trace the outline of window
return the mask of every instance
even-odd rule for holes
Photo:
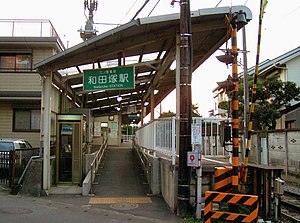
[[[3,72],[10,72],[14,71],[14,72],[18,71],[21,72],[28,71],[32,71],[32,55],[29,53],[0,53],[0,71]]]
[[[291,129],[296,127],[296,121],[294,120],[290,120],[292,121],[286,121],[285,124],[285,128],[287,129]]]
[[[28,132],[30,131],[37,132],[40,130],[40,126],[41,114],[40,110],[19,109],[18,109],[15,109],[14,112],[14,120],[13,131],[18,132]]]

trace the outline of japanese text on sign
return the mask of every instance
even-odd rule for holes
[[[134,82],[134,67],[116,67],[114,68],[100,69],[88,70],[84,70],[83,81],[83,86],[84,90],[88,91],[93,90],[98,90],[121,89],[133,89],[135,85]]]

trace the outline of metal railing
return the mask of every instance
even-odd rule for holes
[[[153,122],[149,123],[136,131],[135,140],[136,144],[141,147],[152,151],[155,156],[157,152],[164,154],[172,158],[172,164],[175,165],[176,156],[179,156],[176,152],[176,120],[175,116],[170,118],[165,118],[154,120]],[[201,124],[201,133],[200,137],[201,139],[200,146],[202,147],[203,155],[222,156],[227,155],[220,141],[220,132],[219,128],[220,122],[228,120],[224,118],[220,118],[210,117],[208,118],[194,117],[191,124]]]
[[[46,19],[0,19],[0,36],[7,37],[56,37],[58,42],[61,49],[64,50],[66,49],[63,43],[55,29],[50,20]]]
[[[136,137],[135,141],[139,146],[153,151],[154,156],[156,156],[156,152],[159,152],[168,156],[172,158],[172,164],[175,165],[176,153],[176,144],[175,139],[176,135],[175,130],[176,132],[176,117],[166,118],[155,120],[152,122],[136,131]]]
[[[31,157],[39,156],[40,150],[40,148],[33,148],[31,149],[25,149],[10,151],[0,151],[0,182],[7,184],[11,187],[14,186],[15,182],[19,180],[25,170],[28,163],[31,159]]]
[[[134,136],[135,135],[126,135],[122,134],[122,141],[124,142],[128,142],[133,140]]]
[[[107,147],[108,138],[106,137],[103,143],[100,147],[100,148],[96,154],[95,157],[90,166],[91,180],[90,179],[91,184],[90,187],[92,191],[92,186],[97,172],[98,170],[99,165],[101,162],[101,160]]]

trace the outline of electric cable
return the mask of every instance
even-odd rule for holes
[[[136,13],[131,20],[131,21],[135,19],[136,17],[143,9],[149,2],[151,0],[146,0],[142,6]]]
[[[132,5],[125,15],[124,16],[119,23],[119,26],[125,18],[129,13],[133,7],[134,7],[138,0],[136,0]]]
[[[161,0],[158,0],[148,15],[148,17],[149,17],[158,4],[160,1]]]

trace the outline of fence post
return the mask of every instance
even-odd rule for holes
[[[176,142],[175,144],[176,136],[176,118],[174,117],[172,117],[172,128],[171,126],[172,132],[171,136],[172,138],[172,144],[171,146],[172,150],[171,152],[172,156],[171,154],[172,158],[171,156],[172,160],[172,165],[174,166],[176,163],[176,147],[175,149]]]
[[[288,173],[288,163],[289,159],[287,158],[289,158],[288,151],[289,147],[288,149],[288,133],[285,129],[285,144],[286,152],[285,150],[286,154],[286,158],[285,156],[286,161],[285,164],[286,162],[285,171],[285,179],[287,179]]]
[[[156,157],[156,131],[157,133],[156,128],[156,121],[153,121],[153,149],[154,153],[153,151],[153,156]]]

